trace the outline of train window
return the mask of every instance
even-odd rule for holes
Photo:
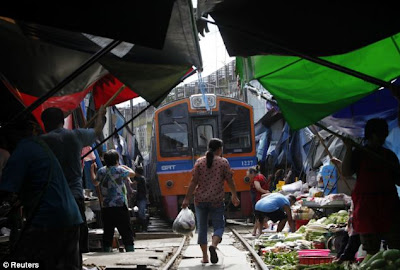
[[[192,128],[193,140],[193,155],[203,155],[207,149],[208,143],[210,139],[217,136],[218,129],[217,126],[217,116],[203,116],[201,117],[195,117],[190,120],[192,120],[191,124]]]
[[[202,147],[207,147],[208,145],[209,140],[214,137],[213,129],[212,125],[200,125],[198,126],[197,127],[197,133],[196,131],[197,137],[197,146]]]
[[[250,117],[250,111],[249,109],[238,104],[234,104],[229,102],[221,101],[220,104],[221,121],[222,125],[221,129],[222,133],[222,138],[224,142],[224,153],[232,153],[251,152],[252,148],[251,141],[251,124],[253,120]]]
[[[160,144],[161,156],[177,156],[182,154],[182,152],[188,152],[189,147],[188,146],[188,131],[187,124],[174,121],[174,123],[161,125]]]

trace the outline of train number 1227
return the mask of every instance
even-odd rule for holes
[[[242,161],[242,166],[246,167],[253,166],[253,160],[244,160],[246,161]]]

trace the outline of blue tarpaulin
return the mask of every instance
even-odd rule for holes
[[[382,118],[387,121],[390,129],[397,127],[398,102],[388,89],[382,89],[382,90],[373,92],[372,94],[367,96],[355,103],[345,108],[330,116],[323,119],[323,122],[327,123],[337,129],[349,135],[356,137],[363,137],[364,127],[367,121],[372,118]],[[400,84],[400,80],[396,80],[395,84]]]

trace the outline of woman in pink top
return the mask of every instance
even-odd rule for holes
[[[224,182],[226,180],[231,191],[233,205],[238,206],[240,202],[237,196],[236,189],[232,176],[232,171],[226,158],[222,158],[223,146],[223,141],[217,138],[211,138],[208,145],[208,150],[205,156],[198,159],[195,164],[192,173],[192,179],[185,198],[182,204],[182,208],[188,207],[191,197],[195,193],[194,201],[198,233],[198,244],[200,245],[203,255],[202,263],[208,263],[207,243],[208,215],[212,222],[214,232],[212,238],[212,243],[209,248],[211,260],[212,263],[218,263],[218,258],[216,248],[221,241],[225,226],[224,209]]]

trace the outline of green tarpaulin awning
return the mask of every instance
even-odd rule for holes
[[[355,77],[309,61],[301,58],[292,56],[265,55],[263,56],[254,56],[247,58],[237,57],[237,66],[242,82],[248,82],[253,79],[257,79],[274,97],[277,101],[278,105],[290,127],[294,130],[308,126],[337,111],[351,104],[378,89],[378,86]],[[344,54],[322,57],[322,59],[388,82],[400,76],[400,33],[353,51]]]

